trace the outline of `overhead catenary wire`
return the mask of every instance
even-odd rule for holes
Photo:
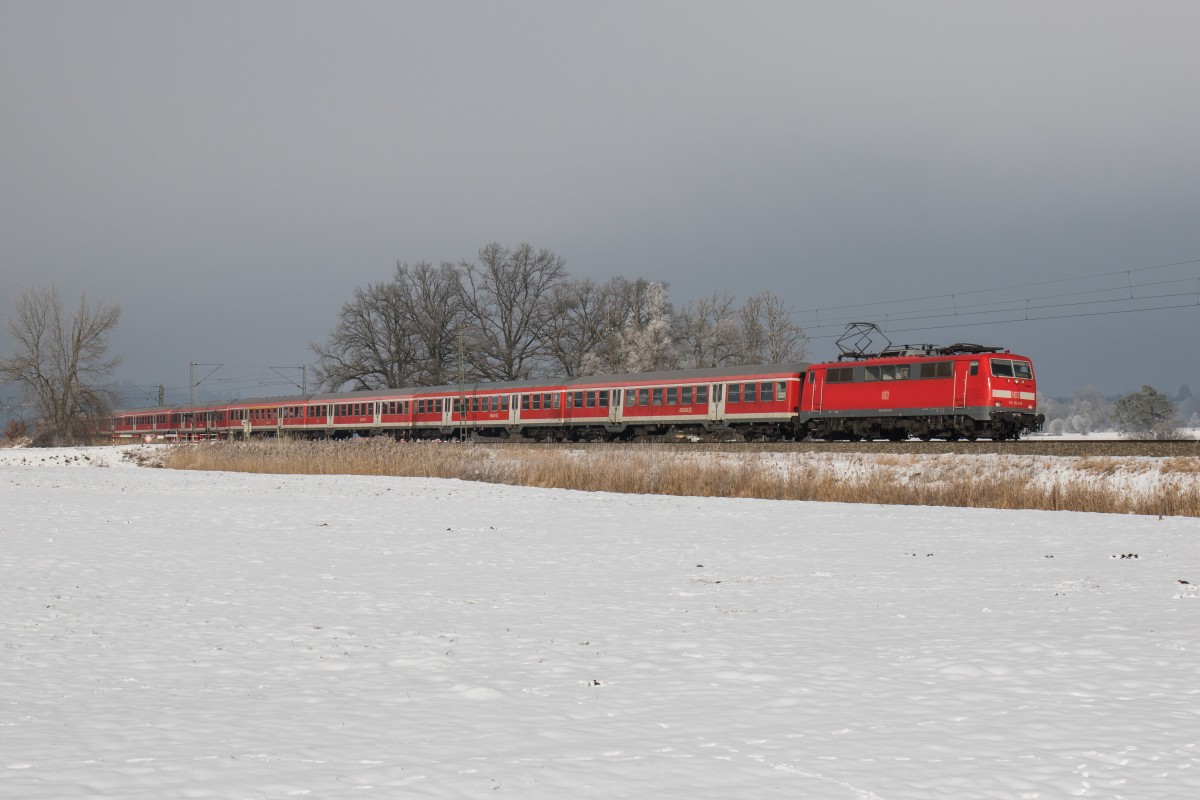
[[[1101,316],[1200,307],[1200,259],[1189,259],[1158,265],[1137,267],[1066,278],[1024,282],[995,287],[808,309],[797,313],[797,322],[813,340],[836,339],[848,323],[870,318],[886,331],[896,333]],[[1186,274],[1158,279],[1135,281],[1134,275],[1183,267]],[[1073,283],[1083,284],[1078,290],[1047,293],[1019,291]],[[1095,286],[1096,282],[1105,282],[1110,285]],[[974,297],[976,302],[963,302]]]

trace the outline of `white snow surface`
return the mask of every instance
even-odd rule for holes
[[[910,798],[1189,798],[1200,793],[1200,526],[1196,519],[612,495],[422,479],[245,475],[135,468],[114,449],[0,452],[0,798],[567,797],[697,798],[770,797],[870,800]]]

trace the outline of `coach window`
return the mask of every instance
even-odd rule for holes
[[[542,395],[536,393],[532,395],[532,410],[541,410],[542,406]]]
[[[733,404],[741,402],[741,384],[728,384],[727,393],[727,403]]]
[[[527,411],[530,410],[530,396],[527,394],[522,394],[521,397],[520,406],[521,410]]]
[[[589,408],[595,408],[597,403],[596,396],[596,391],[588,391],[586,395],[586,406]]]
[[[600,390],[598,393],[598,406],[602,408],[607,408],[609,399],[609,390]],[[619,399],[619,393],[614,393],[618,397]]]
[[[637,406],[637,394],[635,389],[626,389],[625,392],[624,404],[627,406]]]
[[[678,404],[678,391],[677,387],[668,387],[666,390],[666,404],[673,406]]]
[[[785,381],[778,381],[776,389],[776,399],[779,401],[786,401],[787,385]]]
[[[695,398],[696,396],[695,402],[698,404],[708,404],[708,386],[706,385],[696,387]],[[718,393],[715,399],[719,400],[719,395]]]
[[[571,398],[573,407],[578,408],[584,407],[584,392],[580,391],[576,391],[567,395],[570,400]]]
[[[650,391],[648,388],[638,388],[638,406],[649,406]]]
[[[744,402],[750,403],[751,402],[757,402],[757,385],[753,383],[746,383],[744,389]]]
[[[663,403],[663,388],[654,388],[652,391],[652,405],[657,406],[661,406]]]
[[[692,405],[693,387],[689,386],[681,387],[680,394],[680,405]]]
[[[760,397],[762,402],[773,402],[774,398],[774,384],[771,382],[763,382],[760,386]]]

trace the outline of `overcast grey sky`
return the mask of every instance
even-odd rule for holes
[[[668,281],[675,304],[720,289],[743,296],[774,289],[811,325],[813,359],[833,358],[838,315],[893,321],[896,341],[982,341],[1033,356],[1044,388],[1060,395],[1086,384],[1119,393],[1150,383],[1171,394],[1186,381],[1199,391],[1200,265],[1142,269],[1200,258],[1200,3],[698,2],[232,3],[0,1],[0,241],[5,317],[15,291],[49,282],[122,304],[124,315],[114,343],[124,380],[187,387],[187,362],[285,366],[313,361],[308,342],[324,340],[354,287],[391,276],[396,261],[469,259],[488,241],[550,248],[565,258],[571,275],[603,280],[617,274]],[[1151,306],[1158,311],[967,326],[993,317],[964,314],[897,323],[917,308],[956,309],[1004,297],[1008,303],[1052,306],[1037,317]],[[1137,298],[1162,287],[1167,300],[1079,305],[1116,281]]]

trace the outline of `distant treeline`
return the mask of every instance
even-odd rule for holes
[[[318,358],[316,379],[325,389],[375,389],[485,381],[513,380],[554,375],[571,376],[801,360],[808,341],[802,329],[792,322],[790,306],[769,290],[740,302],[728,292],[718,292],[675,309],[669,301],[667,284],[642,278],[616,277],[600,285],[589,279],[569,277],[563,257],[524,243],[511,249],[492,242],[479,250],[476,260],[399,263],[391,279],[359,288],[341,308],[336,325],[324,343],[310,345]]]

